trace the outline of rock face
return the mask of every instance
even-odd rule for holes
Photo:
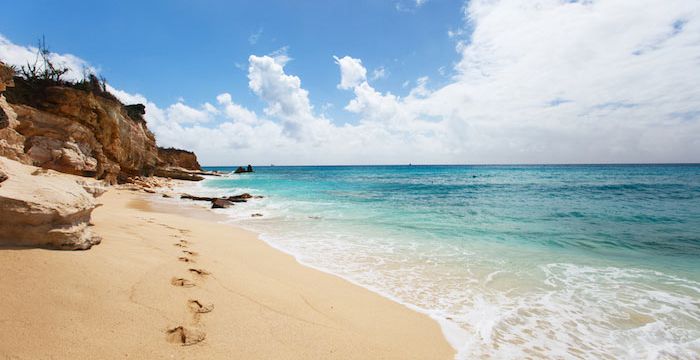
[[[181,180],[198,181],[205,179],[201,175],[210,175],[209,173],[203,172],[200,165],[197,160],[196,155],[192,152],[184,150],[172,148],[158,148],[158,166],[155,171],[156,176],[164,177]]]
[[[19,125],[16,114],[11,106],[7,102],[3,93],[9,87],[14,86],[13,75],[13,70],[0,62],[0,156],[6,157],[15,160],[25,163],[30,163],[30,157],[24,153],[24,142],[25,138],[14,129]]]
[[[0,155],[29,164],[72,174],[104,179],[110,183],[124,182],[130,176],[151,176],[154,172],[158,161],[154,135],[149,131],[143,118],[144,108],[138,105],[125,106],[108,93],[101,96],[89,91],[63,86],[36,87],[22,78],[14,77],[14,87],[6,87],[4,96],[8,101],[0,100],[0,106],[8,118],[8,126],[0,131],[0,142]]]
[[[201,167],[197,160],[196,155],[192,152],[184,150],[172,148],[166,148],[158,147],[158,167],[177,167],[192,170],[202,171]]]
[[[13,81],[14,74],[14,70],[6,65],[0,61],[0,93],[4,92],[8,86],[14,86]]]
[[[6,174],[6,179],[0,183],[0,240],[0,246],[25,247],[42,247],[67,250],[87,249],[100,242],[100,238],[92,233],[89,227],[90,216],[96,205],[93,195],[101,193],[99,184],[87,182],[83,179],[25,165],[15,161],[0,157],[0,173]]]

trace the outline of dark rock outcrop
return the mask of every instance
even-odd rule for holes
[[[145,115],[145,105],[141,104],[134,104],[130,105],[125,105],[124,107],[128,115],[132,120],[140,122],[145,124],[146,122],[143,116]]]
[[[187,194],[184,194],[179,197],[182,199],[187,199],[197,201],[207,201],[212,202],[219,198],[211,197],[205,197],[195,196]]]
[[[179,197],[182,199],[188,199],[196,201],[207,201],[212,203],[212,208],[226,208],[237,203],[242,203],[246,202],[250,199],[255,198],[262,198],[262,196],[253,196],[247,193],[242,194],[229,196],[227,197],[212,197],[196,196],[188,194],[183,194]]]
[[[237,168],[234,172],[235,174],[246,173],[250,173],[254,172],[253,168],[249,163],[246,168],[240,167]]]
[[[232,204],[229,200],[225,199],[215,199],[212,201],[212,205],[211,208],[227,208],[231,206]]]
[[[1,106],[0,108],[0,129],[3,129],[8,127],[9,125],[9,118]]]
[[[163,167],[159,167],[155,169],[154,175],[156,176],[169,178],[178,180],[195,181],[200,181],[205,179],[201,176],[182,168],[169,167],[167,168]]]
[[[247,193],[242,193],[244,194],[230,196],[226,198],[232,201],[241,200],[244,202],[248,199],[252,199],[253,197],[251,194]]]

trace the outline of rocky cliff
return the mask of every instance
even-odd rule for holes
[[[177,167],[189,170],[194,170],[201,171],[201,167],[197,160],[196,155],[192,152],[184,150],[172,148],[166,148],[158,147],[158,167]]]
[[[203,180],[197,173],[202,171],[194,153],[175,149],[157,149],[154,134],[148,129],[144,119],[145,107],[139,104],[124,105],[108,92],[94,75],[86,81],[71,83],[36,77],[30,80],[14,76],[14,70],[0,62],[0,246],[43,247],[62,249],[86,249],[100,242],[99,238],[91,233],[89,223],[92,210],[97,206],[93,196],[105,191],[97,181],[85,177],[100,179],[109,184],[128,182],[138,190],[144,190],[149,176],[155,175],[186,180]]]
[[[34,87],[23,78],[14,77],[14,87],[5,88],[4,97],[8,100],[0,104],[6,113],[13,113],[14,121],[7,127],[13,129],[0,138],[5,140],[12,153],[9,157],[25,163],[66,173],[104,179],[110,183],[122,182],[133,176],[151,176],[157,164],[157,153],[154,136],[147,127],[141,116],[131,107],[125,106],[111,96],[101,96],[89,91],[63,86]],[[17,144],[23,143],[23,155],[17,153]]]

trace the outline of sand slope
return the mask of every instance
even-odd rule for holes
[[[212,222],[153,211],[136,193],[112,190],[98,199],[105,204],[93,212],[94,230],[103,237],[103,243],[84,252],[68,252],[33,249],[22,250],[0,249],[0,359],[88,358],[263,359],[450,359],[454,353],[442,336],[439,326],[429,318],[338,278],[300,265],[291,257],[271,248],[248,232]]]

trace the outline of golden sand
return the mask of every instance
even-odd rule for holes
[[[36,249],[0,249],[0,359],[85,359],[90,358],[173,359],[451,359],[455,353],[443,337],[438,325],[428,317],[339,278],[301,265],[292,257],[268,246],[253,233],[205,219],[162,211],[152,206],[137,193],[113,189],[98,199],[104,205],[93,212],[94,231],[103,237],[102,243],[90,250],[77,252]]]

